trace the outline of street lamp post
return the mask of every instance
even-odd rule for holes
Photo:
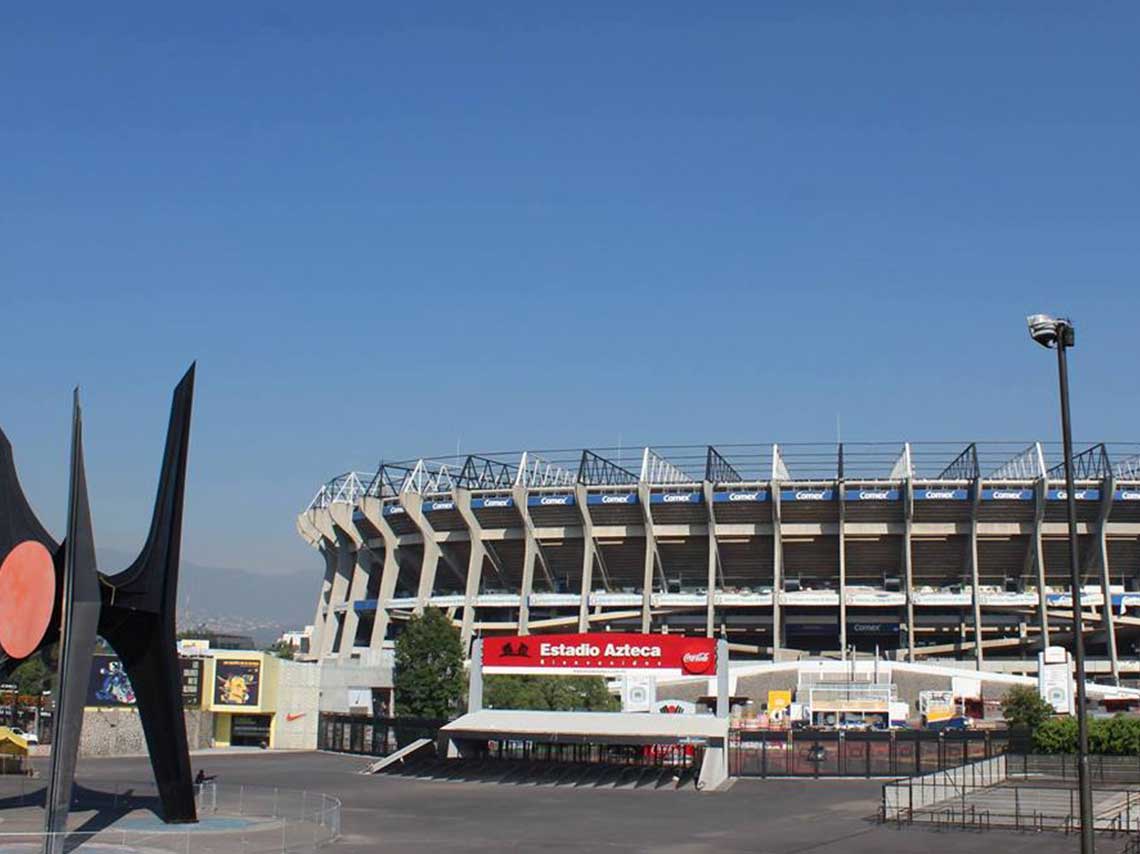
[[[1094,850],[1091,786],[1088,758],[1088,734],[1086,704],[1085,669],[1077,523],[1066,350],[1075,345],[1075,329],[1068,318],[1054,318],[1047,315],[1032,315],[1027,318],[1031,337],[1044,347],[1057,349],[1069,541],[1070,575],[1076,687],[1076,712],[1078,727],[1078,777],[1081,847],[1082,854],[1092,854]]]

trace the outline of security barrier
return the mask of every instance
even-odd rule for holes
[[[435,741],[442,726],[448,722],[444,719],[401,717],[387,717],[322,713],[319,718],[318,733],[318,749],[323,750],[382,757],[390,754],[420,738],[425,738]]]
[[[793,730],[789,731],[733,730],[730,735],[729,766],[731,776],[760,777],[892,777],[918,775],[950,769],[1003,754],[1008,747],[1008,735],[1002,731],[936,732],[900,730],[886,732]]]

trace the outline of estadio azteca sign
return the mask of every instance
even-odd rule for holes
[[[545,634],[483,638],[483,668],[499,668],[515,670],[614,670],[637,669],[681,671],[684,675],[711,676],[716,672],[716,639],[672,635],[625,633],[591,633],[587,634]]]

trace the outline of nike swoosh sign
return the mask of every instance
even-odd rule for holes
[[[291,722],[305,716],[305,713],[294,713],[292,714],[286,714],[286,722]]]

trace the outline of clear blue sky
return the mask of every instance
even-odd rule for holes
[[[81,383],[86,403],[89,472],[99,545],[132,551],[145,533],[171,387],[192,358],[200,363],[184,556],[196,562],[280,572],[319,564],[293,532],[293,519],[325,477],[387,459],[462,449],[833,439],[838,412],[846,439],[1056,437],[1054,362],[1027,339],[1023,316],[1034,309],[1072,314],[1080,332],[1073,367],[1078,437],[1140,439],[1137,355],[1140,243],[1140,6],[1112,3],[696,3],[296,4],[249,3],[162,7],[113,3],[6,10],[0,37],[0,288],[0,411],[34,504],[58,534],[65,507],[69,388]]]

